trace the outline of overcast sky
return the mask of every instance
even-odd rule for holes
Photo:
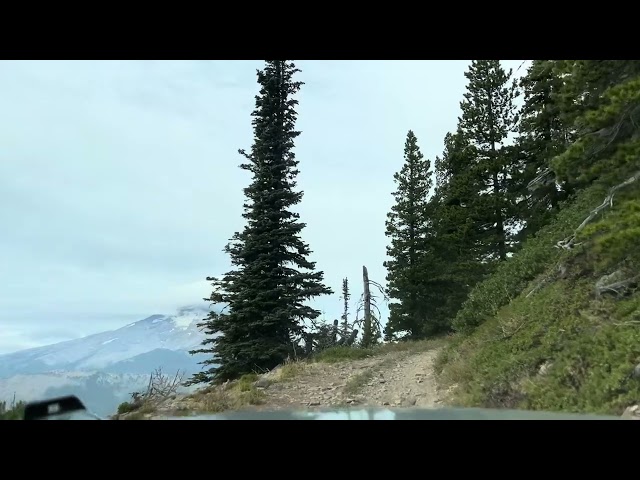
[[[238,168],[238,149],[251,147],[251,118],[257,87],[255,71],[263,61],[0,61],[0,253],[0,354],[117,328],[155,313],[170,313],[181,305],[202,304],[210,289],[204,277],[224,273],[230,264],[222,249],[233,233],[242,228],[242,190],[250,180],[249,173]],[[423,154],[432,159],[441,153],[445,134],[455,129],[469,61],[299,61],[301,89],[296,154],[300,162],[299,186],[306,192],[298,210],[308,226],[302,233],[335,295],[315,302],[330,320],[340,315],[339,291],[342,277],[351,279],[354,301],[360,293],[362,264],[367,266],[372,279],[383,283],[386,239],[383,225],[392,201],[393,173],[402,166],[404,141],[409,128],[415,131]],[[505,67],[517,69],[523,61],[504,61]]]

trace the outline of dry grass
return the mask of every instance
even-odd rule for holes
[[[139,411],[137,411],[125,416],[123,419],[126,420],[145,420],[145,418],[143,413]]]
[[[399,352],[418,353],[441,347],[447,342],[448,338],[443,336],[431,339],[415,341],[401,341],[383,344],[367,349],[355,347],[333,347],[322,351],[313,357],[313,361],[325,363],[335,363],[355,361],[382,355]]]
[[[306,370],[307,366],[306,362],[298,361],[291,361],[287,362],[279,368],[276,376],[275,381],[289,381],[301,374]]]
[[[343,392],[348,395],[354,395],[360,392],[372,378],[374,374],[374,370],[367,370],[363,372],[355,375],[351,377],[344,387]]]
[[[229,410],[235,410],[249,406],[262,404],[264,400],[264,393],[255,387],[254,382],[258,379],[257,375],[251,374],[242,377],[237,381],[222,386],[210,387],[192,396],[198,406],[198,410],[208,413],[217,413]]]
[[[380,355],[388,353],[399,352],[420,353],[439,348],[446,344],[449,340],[450,336],[443,336],[430,339],[413,341],[401,341],[393,343],[386,343],[379,346],[374,349],[374,355]]]

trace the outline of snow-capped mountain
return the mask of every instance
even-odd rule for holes
[[[99,415],[113,414],[118,404],[128,399],[131,392],[144,389],[152,371],[160,367],[164,373],[171,375],[181,370],[188,376],[203,368],[197,363],[208,357],[200,355],[191,355],[187,352],[200,346],[205,335],[196,326],[208,314],[208,309],[200,307],[184,307],[172,315],[154,315],[121,328],[47,346],[30,349],[0,356],[0,401],[14,398],[27,401],[74,393]]]

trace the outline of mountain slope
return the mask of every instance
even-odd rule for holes
[[[204,336],[196,324],[206,316],[208,310],[198,307],[184,307],[172,315],[154,315],[116,330],[100,333],[77,339],[0,356],[0,401],[14,398],[26,401],[72,394],[78,395],[90,409],[99,415],[109,415],[115,412],[118,404],[129,399],[131,393],[146,388],[151,372],[160,367],[167,376],[180,371],[187,377],[201,370],[199,363],[207,357],[202,355],[190,355],[188,351],[200,346]]]
[[[157,349],[186,352],[200,345],[204,337],[195,324],[206,316],[206,310],[196,307],[184,307],[173,315],[154,315],[121,328],[47,346],[17,352],[0,356],[0,378],[5,378],[16,374],[41,373],[60,370],[67,371],[86,371],[103,370],[108,367],[150,352]]]

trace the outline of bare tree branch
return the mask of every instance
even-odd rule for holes
[[[538,188],[543,185],[549,184],[554,177],[552,170],[549,168],[545,168],[540,174],[528,183],[527,188],[530,190],[534,190]]]
[[[608,284],[604,284],[610,276],[606,276],[601,279],[596,285],[596,294],[599,298],[603,294],[607,292],[613,293],[620,297],[631,285],[636,284],[640,279],[640,275],[636,275],[632,277],[622,280],[616,281],[612,283]]]
[[[158,404],[177,392],[178,389],[182,384],[185,372],[177,371],[175,376],[167,376],[162,373],[161,366],[151,373],[147,388],[144,393],[138,392],[131,393],[131,397],[134,405],[139,406],[143,404]]]
[[[623,182],[615,186],[610,189],[602,204],[595,208],[583,221],[577,228],[572,235],[563,240],[559,241],[556,245],[556,248],[560,248],[568,250],[579,244],[575,244],[575,240],[578,233],[589,223],[603,210],[608,207],[612,207],[615,194],[618,190],[635,182],[640,179],[640,170]]]

